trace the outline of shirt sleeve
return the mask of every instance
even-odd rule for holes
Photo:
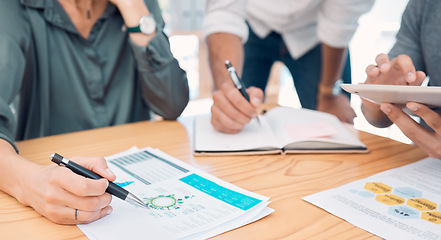
[[[137,68],[142,85],[142,92],[144,100],[151,110],[162,117],[167,120],[174,120],[180,115],[188,103],[189,97],[189,89],[186,74],[181,68],[171,52],[168,38],[163,31],[164,23],[160,13],[159,7],[152,1],[147,1],[146,3],[155,19],[157,26],[156,34],[149,43],[147,47],[138,45],[130,41],[131,48],[137,63]]]
[[[422,71],[426,71],[424,62],[423,53],[421,45],[420,34],[421,27],[423,14],[426,3],[426,0],[410,0],[403,14],[402,19],[400,30],[398,32],[396,38],[396,42],[393,47],[389,53],[389,57],[392,59],[396,57],[401,54],[405,54],[409,56],[412,60],[416,69]]]
[[[15,139],[15,134],[17,125],[15,116],[10,107],[10,105],[18,94],[20,89],[23,78],[26,65],[26,53],[29,47],[30,31],[24,11],[20,5],[19,1],[2,1],[0,4],[0,87],[0,138],[7,141],[18,151],[14,143]]]
[[[204,19],[203,24],[203,36],[205,40],[210,34],[217,33],[229,33],[237,36],[241,38],[243,43],[247,41],[248,37],[248,28],[245,22],[246,14],[246,10],[247,0],[206,0],[206,10]]]
[[[320,8],[318,16],[318,24],[317,33],[320,41],[333,47],[340,48],[347,47],[355,32],[358,26],[358,20],[360,16],[370,10],[375,0],[324,0]]]

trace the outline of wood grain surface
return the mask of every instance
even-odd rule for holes
[[[142,122],[65,134],[23,141],[18,143],[21,155],[32,161],[42,164],[51,164],[49,157],[51,153],[57,152],[68,158],[74,156],[106,156],[126,150],[133,146],[158,148],[164,152],[226,181],[248,190],[271,197],[272,203],[268,206],[276,210],[272,214],[258,221],[215,237],[214,239],[380,239],[374,235],[356,227],[321,209],[302,200],[301,197],[332,188],[369,176],[382,171],[414,162],[427,156],[417,147],[360,131],[360,137],[370,150],[369,154],[307,154],[285,155],[193,157],[192,148],[192,119],[179,121],[170,121]],[[21,205],[12,197],[0,191],[0,239],[88,239],[76,226],[57,225],[44,218],[31,208]]]

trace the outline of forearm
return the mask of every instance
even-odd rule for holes
[[[180,68],[177,61],[175,60],[167,64],[164,68],[158,69],[154,73],[142,72],[141,75],[143,83],[142,84],[143,96],[152,111],[161,116],[167,120],[175,120],[182,112],[188,103],[189,97],[189,90],[185,72]]]
[[[189,97],[188,81],[185,73],[180,67],[177,61],[173,56],[170,50],[169,42],[166,35],[160,31],[151,41],[148,47],[142,47],[132,43],[131,48],[136,61],[139,78],[141,82],[143,98],[151,110],[168,120],[176,119],[181,113],[187,104]]]
[[[336,81],[340,79],[342,75],[343,67],[344,69],[347,53],[347,48],[335,48],[328,45],[322,42],[322,69],[320,82],[319,89],[322,90],[332,89]],[[321,91],[322,94],[325,91]]]
[[[230,81],[230,77],[225,67],[225,60],[229,60],[235,68],[240,77],[242,72],[244,52],[241,38],[235,35],[226,33],[215,33],[207,37],[207,42],[209,53],[209,61],[215,86],[215,89],[219,89],[226,80]]]

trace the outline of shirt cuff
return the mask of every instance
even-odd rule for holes
[[[17,153],[18,154],[19,152],[17,147],[14,142],[15,141],[13,141],[5,134],[0,130],[0,139],[3,139],[12,145]]]
[[[205,16],[203,24],[203,39],[205,40],[210,35],[216,33],[227,33],[235,35],[241,38],[242,42],[245,43],[248,39],[248,28],[245,22],[244,18],[242,18],[236,14],[224,11],[216,11]]]
[[[343,25],[324,20],[323,23],[318,25],[318,30],[317,34],[321,42],[328,44],[330,46],[337,48],[343,48],[347,47],[355,32],[358,25],[356,24]]]
[[[332,1],[325,1],[318,14],[317,25],[317,34],[320,40],[321,41],[333,47],[340,48],[344,48],[348,46],[358,26],[358,21],[359,17],[370,9],[374,1],[372,0],[353,0],[349,1],[345,0],[336,0]]]
[[[157,31],[154,37],[149,42],[147,47],[139,45],[133,42],[129,39],[132,51],[135,57],[137,64],[137,69],[140,71],[146,71],[151,72],[161,68],[169,63],[174,60],[173,54],[171,53],[169,41],[167,36],[161,31]]]

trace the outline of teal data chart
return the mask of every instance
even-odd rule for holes
[[[251,197],[235,191],[231,190],[219,185],[196,174],[192,174],[187,176],[180,179],[183,182],[211,196],[215,198],[245,211],[259,204],[261,200]]]

